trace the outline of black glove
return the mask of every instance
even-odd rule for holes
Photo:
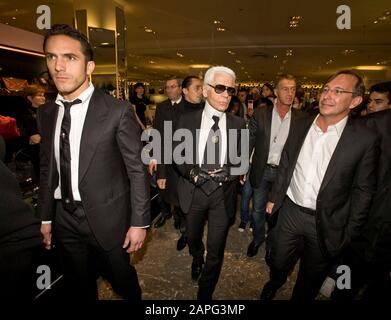
[[[210,179],[210,177],[208,173],[200,168],[199,166],[195,166],[190,172],[190,181],[197,186],[200,186]]]
[[[223,167],[215,171],[217,172],[215,173],[212,172],[211,177],[212,180],[218,183],[228,182],[230,179],[229,169],[227,167]]]

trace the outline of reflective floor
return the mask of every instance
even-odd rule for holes
[[[169,219],[164,226],[158,229],[152,228],[148,233],[148,240],[143,249],[131,258],[137,270],[141,287],[143,291],[142,299],[154,299],[163,300],[176,299],[189,300],[196,298],[197,284],[192,282],[190,269],[192,260],[187,247],[181,251],[177,251],[176,244],[181,233],[173,227],[173,219]],[[265,250],[262,244],[257,255],[251,258],[246,256],[247,248],[252,238],[251,233],[248,228],[243,232],[238,231],[239,220],[229,230],[222,270],[218,284],[214,294],[214,299],[219,300],[254,300],[259,299],[260,292],[263,286],[268,280],[268,268],[264,260]],[[279,290],[276,299],[289,300],[297,274],[296,269],[290,276],[287,283]],[[99,299],[119,299],[105,280],[99,279]]]

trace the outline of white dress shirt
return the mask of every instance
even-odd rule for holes
[[[174,106],[175,103],[178,104],[181,102],[182,98],[182,96],[179,96],[181,97],[177,100],[176,101],[170,100],[172,106]]]
[[[269,152],[268,157],[267,164],[278,165],[280,161],[281,155],[283,149],[289,133],[291,118],[291,108],[285,115],[282,120],[278,112],[275,104],[272,113],[271,132],[270,137]]]
[[[317,126],[316,121],[319,116],[313,122],[304,142],[299,155],[293,174],[287,193],[288,197],[295,203],[300,206],[315,210],[318,193],[331,158],[348,120],[347,116],[334,125],[328,127],[325,133]]]
[[[220,119],[218,125],[220,130],[221,140],[220,146],[221,150],[220,155],[220,166],[224,165],[227,152],[227,135],[226,116],[225,112],[221,112],[215,109],[206,101],[202,116],[200,131],[198,146],[198,158],[200,167],[204,159],[204,153],[209,133],[211,129],[214,124],[213,116],[218,116]]]
[[[69,136],[71,160],[71,177],[73,197],[75,201],[82,201],[78,187],[79,179],[79,163],[80,145],[83,128],[90,100],[94,90],[94,87],[91,83],[88,88],[80,94],[77,98],[83,102],[73,105],[70,110],[71,120],[71,126]],[[56,164],[58,172],[60,172],[60,135],[61,125],[64,114],[64,110],[63,101],[67,101],[59,93],[56,99],[56,103],[59,107],[54,139],[54,148]],[[59,184],[55,190],[54,195],[54,199],[61,199],[61,175],[59,175]]]

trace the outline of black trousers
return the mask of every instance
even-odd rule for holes
[[[273,240],[271,244],[270,261],[270,279],[268,286],[276,290],[282,286],[286,281],[289,271],[300,257],[300,264],[298,277],[292,295],[292,300],[306,301],[315,299],[323,282],[327,276],[330,266],[332,262],[323,256],[319,246],[318,237],[316,229],[315,216],[309,214],[304,212],[287,197],[286,198],[280,210],[278,219],[273,234]]]
[[[64,276],[64,283],[68,297],[71,299],[88,300],[96,300],[98,296],[97,293],[97,285],[96,281],[99,276],[102,276],[108,280],[116,293],[127,299],[132,301],[141,299],[141,289],[138,282],[137,272],[130,262],[129,254],[120,246],[108,251],[103,250],[95,238],[90,228],[82,206],[78,205],[76,211],[72,214],[64,210],[60,201],[57,201],[56,208],[56,216],[54,233],[55,239],[59,254]]]
[[[207,252],[205,264],[199,280],[199,288],[198,297],[202,299],[211,299],[220,274],[224,255],[225,246],[230,220],[227,214],[224,202],[224,196],[222,188],[219,188],[207,197],[200,188],[196,188],[194,192],[192,204],[190,209],[186,217],[189,251],[195,261],[203,261],[205,248],[202,240],[205,222],[208,219],[207,248]]]

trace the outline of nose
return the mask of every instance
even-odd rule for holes
[[[65,69],[65,65],[64,60],[60,57],[56,59],[55,64],[55,69],[57,72],[60,71],[64,71]]]

